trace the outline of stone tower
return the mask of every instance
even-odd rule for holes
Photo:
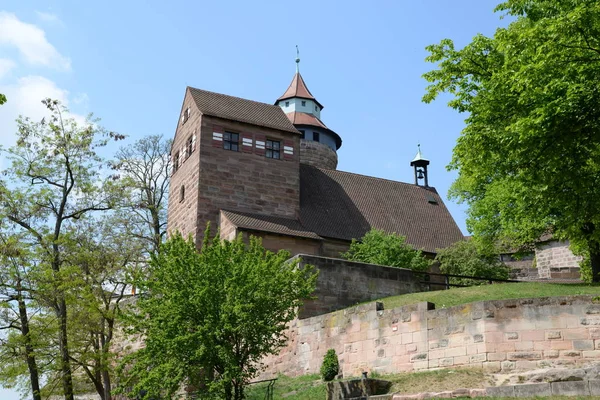
[[[330,129],[321,121],[320,116],[323,106],[311,93],[307,87],[299,71],[300,58],[296,58],[296,72],[288,88],[282,96],[274,104],[281,107],[289,119],[301,134],[300,145],[300,163],[306,164],[325,169],[336,169],[338,161],[337,150],[342,146],[342,141],[339,135]]]
[[[214,234],[217,227],[222,227],[222,211],[256,213],[293,219],[299,215],[299,149],[300,134],[278,106],[266,104],[189,87],[186,91],[171,151],[172,167],[168,213],[168,232],[180,231],[184,237],[192,235],[199,246],[208,221],[212,224]],[[226,232],[221,229],[221,235],[226,236]]]

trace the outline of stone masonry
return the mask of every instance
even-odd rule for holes
[[[326,351],[332,347],[338,353],[341,371],[345,377],[360,375],[362,371],[375,371],[383,374],[457,366],[481,367],[494,372],[532,369],[556,366],[579,366],[600,360],[600,304],[595,304],[591,296],[566,297],[488,301],[435,310],[431,303],[423,303],[386,310],[377,310],[376,303],[365,304],[323,315],[292,321],[288,331],[288,345],[277,355],[264,358],[266,369],[263,376],[282,374],[294,376],[318,372]]]
[[[322,143],[313,141],[301,140],[300,143],[300,157],[301,163],[325,169],[336,169],[338,162],[337,153],[328,146]]]
[[[423,279],[409,269],[397,268],[338,259],[300,254],[300,267],[309,264],[318,268],[319,274],[313,300],[306,301],[299,313],[299,318],[307,318],[342,309],[360,303],[395,295],[418,292],[427,290],[427,286],[419,282]]]
[[[171,198],[169,202],[169,232],[178,230],[185,236],[192,234],[195,238],[196,243],[200,245],[207,221],[211,223],[215,231],[219,224],[219,209],[277,215],[284,217],[296,218],[299,212],[299,134],[213,117],[201,114],[188,89],[183,103],[182,112],[190,108],[189,118],[185,123],[179,122],[172,149],[172,156],[174,164],[178,154],[184,154],[179,156],[178,168],[173,169],[170,186],[171,190]],[[266,139],[278,141],[296,150],[290,156],[281,149],[281,159],[266,158],[264,154],[264,143]],[[236,152],[223,149],[223,140],[215,141],[215,132],[222,135],[225,131],[238,133],[240,138],[240,150]],[[188,141],[191,136],[195,138],[195,150],[188,154]],[[243,139],[250,141],[251,146],[243,146]],[[258,149],[257,142],[263,142],[263,150]]]
[[[582,257],[574,255],[569,248],[569,241],[551,241],[539,246],[536,250],[536,263],[539,278],[548,279],[575,279],[579,278],[579,263],[582,259]]]

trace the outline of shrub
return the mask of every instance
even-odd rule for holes
[[[324,357],[322,365],[320,371],[322,377],[324,381],[331,381],[338,375],[339,371],[339,364],[338,357],[334,349],[329,349]]]
[[[393,233],[389,234],[380,230],[373,229],[364,235],[362,239],[359,241],[353,239],[348,252],[341,254],[342,257],[350,261],[355,261],[409,269],[417,271],[424,271],[429,267],[430,261],[424,258],[419,250],[416,250],[406,243],[406,237]]]
[[[455,243],[447,248],[438,250],[436,258],[440,265],[441,272],[445,274],[470,276],[474,277],[492,279],[508,279],[509,275],[509,268],[500,262],[498,255],[490,251],[483,251],[474,240],[466,240]],[[452,278],[450,282],[454,284],[471,285],[485,284],[487,282],[460,278]]]

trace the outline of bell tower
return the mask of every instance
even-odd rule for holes
[[[419,185],[419,180],[424,180],[424,186],[429,188],[428,181],[428,175],[427,166],[429,165],[430,161],[424,158],[421,153],[420,144],[418,146],[418,151],[415,157],[410,164],[414,169],[415,181],[415,185]]]
[[[296,46],[297,52],[296,61],[296,72],[288,88],[282,96],[274,103],[281,108],[297,130],[301,133],[300,146],[300,163],[306,164],[325,169],[336,169],[338,161],[337,150],[341,147],[342,141],[339,135],[327,127],[321,120],[321,112],[324,107],[310,92],[299,70],[300,61],[298,47]]]

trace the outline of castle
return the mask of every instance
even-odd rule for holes
[[[264,248],[271,250],[288,249],[291,253],[335,257],[347,249],[352,239],[359,239],[372,228],[405,235],[410,245],[431,256],[439,249],[463,239],[463,235],[435,189],[429,186],[427,168],[429,161],[423,158],[420,151],[411,163],[415,173],[415,183],[411,184],[355,174],[337,170],[337,150],[343,145],[341,136],[322,122],[321,113],[324,107],[311,93],[298,69],[289,86],[273,105],[187,87],[172,148],[172,172],[168,210],[169,231],[179,230],[184,236],[193,235],[197,245],[201,244],[207,221],[214,227],[219,227],[221,237],[231,239],[240,234],[262,237]]]

